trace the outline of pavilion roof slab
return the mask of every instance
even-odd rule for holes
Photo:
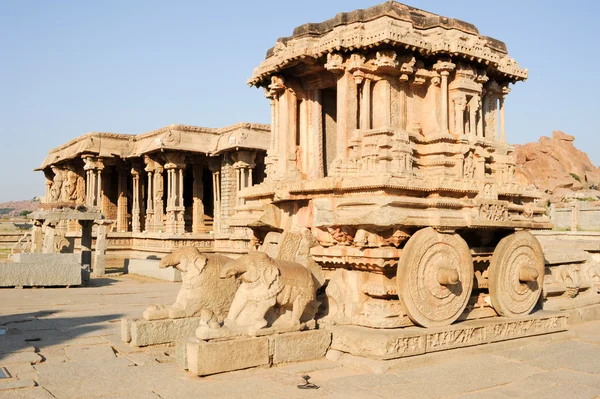
[[[426,55],[444,55],[461,57],[494,69],[511,81],[524,80],[528,77],[528,69],[522,69],[515,60],[508,56],[506,46],[503,42],[493,38],[481,35],[474,25],[460,20],[441,16],[393,1],[389,1],[369,8],[339,14],[335,17],[321,23],[311,23],[300,26],[295,29],[292,36],[279,39],[274,47],[268,50],[266,58],[253,72],[248,84],[252,86],[265,86],[270,83],[268,79],[273,74],[310,59],[317,59],[333,52],[342,52],[391,46],[419,52]]]

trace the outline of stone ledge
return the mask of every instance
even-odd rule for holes
[[[378,360],[387,360],[458,348],[484,344],[563,331],[567,330],[567,314],[541,311],[523,318],[497,318],[467,321],[443,328],[433,329],[425,329],[417,327],[411,327],[402,329],[380,330],[354,326],[333,326],[333,338],[331,348],[338,351]]]
[[[129,319],[125,318],[121,320],[121,335],[123,341],[139,347],[163,344],[170,344],[182,339],[186,339],[195,335],[195,331],[200,323],[200,317],[190,317],[192,318],[171,319],[155,320],[149,321],[141,319]]]

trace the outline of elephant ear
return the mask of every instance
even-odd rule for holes
[[[264,283],[269,289],[277,279],[280,274],[279,270],[271,260],[267,260],[262,273],[262,279]]]
[[[208,262],[208,260],[205,256],[199,255],[193,260],[193,265],[196,270],[198,275],[202,273]]]

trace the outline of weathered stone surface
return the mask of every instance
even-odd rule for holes
[[[160,260],[148,259],[128,259],[127,272],[130,274],[134,274],[158,279],[168,281],[177,282],[181,282],[181,272],[175,268],[159,268]]]
[[[130,328],[131,344],[138,347],[153,345],[172,343],[178,340],[193,336],[196,329],[197,329],[201,319],[198,317],[191,317],[189,318],[155,320],[149,321],[141,319],[134,319],[130,320]],[[123,320],[122,323],[128,323]]]
[[[215,341],[209,342],[197,340],[188,340],[187,347],[188,368],[193,374],[201,376],[254,367],[261,366],[269,364],[269,341],[267,337],[260,337],[222,341]]]
[[[273,364],[297,362],[322,358],[326,353],[331,343],[331,332],[327,330],[313,330],[307,331],[273,335],[269,337]]]
[[[82,272],[80,263],[65,263],[52,260],[48,262],[26,263],[0,263],[0,286],[6,287],[19,286],[76,286],[82,284]]]

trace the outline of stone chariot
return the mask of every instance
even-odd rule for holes
[[[333,20],[297,27],[291,37],[280,38],[250,78],[249,85],[263,88],[272,108],[272,135],[266,163],[268,176],[263,184],[245,189],[230,224],[240,232],[249,227],[256,246],[264,248],[290,232],[298,235],[297,247],[311,248],[303,259],[316,262],[324,271],[328,281],[325,293],[325,321],[379,328],[447,326],[457,320],[496,316],[518,317],[530,314],[541,296],[544,274],[544,260],[540,244],[528,230],[552,228],[536,193],[528,191],[514,179],[515,159],[505,133],[504,103],[510,84],[526,80],[528,72],[509,57],[504,42],[480,35],[475,26],[391,1],[371,8],[337,15]]]

